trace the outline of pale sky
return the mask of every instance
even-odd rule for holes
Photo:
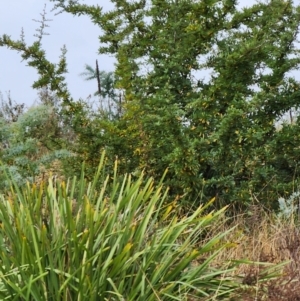
[[[100,29],[92,24],[88,17],[83,16],[75,17],[69,14],[65,13],[55,16],[51,9],[54,3],[44,0],[0,0],[0,36],[7,34],[14,40],[19,39],[22,27],[25,33],[25,41],[29,45],[36,39],[33,35],[36,33],[35,29],[39,27],[39,23],[34,22],[33,19],[40,20],[42,11],[46,2],[47,19],[53,19],[53,21],[48,23],[50,27],[45,30],[51,35],[43,37],[43,49],[46,51],[47,57],[52,63],[59,61],[60,49],[65,44],[68,51],[67,55],[68,73],[66,76],[69,89],[73,98],[77,99],[81,98],[85,99],[97,89],[96,83],[92,81],[88,82],[83,79],[79,74],[84,71],[84,64],[94,65],[97,58],[100,70],[110,71],[114,71],[114,59],[111,57],[98,55]],[[19,103],[24,103],[28,106],[34,103],[37,98],[37,92],[31,88],[34,81],[38,79],[38,75],[34,68],[26,66],[26,61],[22,61],[20,53],[0,47],[0,90],[6,99],[5,95],[7,91],[11,92],[12,99]],[[90,4],[98,4],[106,9],[110,9],[111,5],[110,0],[86,0],[81,3]],[[256,2],[255,0],[240,0],[240,5],[245,6]]]

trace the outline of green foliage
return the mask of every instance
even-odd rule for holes
[[[278,197],[288,195],[299,183],[299,122],[277,131],[274,124],[292,109],[297,111],[299,107],[299,83],[290,73],[299,67],[300,57],[296,46],[300,17],[300,7],[289,0],[270,0],[239,10],[235,0],[200,1],[185,0],[113,1],[115,8],[106,13],[98,6],[82,4],[77,1],[51,0],[60,11],[80,16],[88,15],[93,23],[102,29],[99,52],[116,56],[115,88],[124,91],[122,102],[122,115],[116,120],[98,113],[94,114],[83,101],[74,102],[69,95],[63,75],[66,71],[65,49],[58,65],[50,63],[41,47],[41,38],[31,46],[27,46],[23,39],[15,42],[6,35],[0,37],[0,44],[21,52],[24,59],[29,60],[29,65],[37,68],[40,78],[33,87],[49,86],[62,100],[62,114],[77,135],[72,152],[78,153],[78,159],[88,162],[91,177],[102,149],[106,149],[110,160],[119,157],[122,171],[139,173],[142,169],[157,179],[168,168],[166,180],[173,195],[184,195],[189,200],[209,199],[218,194],[219,206],[230,203],[243,206],[256,199],[263,201],[266,206],[276,207]],[[201,71],[211,72],[204,80],[199,77]],[[76,161],[73,167],[78,172],[81,161]],[[95,72],[90,68],[90,72],[95,76]]]
[[[81,104],[73,101],[67,88],[64,75],[67,71],[66,54],[67,50],[64,45],[61,49],[62,53],[57,64],[49,62],[46,58],[46,52],[42,48],[42,37],[48,34],[44,32],[45,27],[48,27],[47,22],[52,20],[46,19],[46,12],[45,8],[42,14],[42,21],[36,20],[35,21],[41,24],[39,29],[37,29],[38,34],[33,35],[38,39],[32,43],[34,44],[28,46],[25,41],[23,29],[21,33],[20,39],[15,41],[5,34],[0,37],[0,47],[5,47],[20,52],[23,59],[28,61],[28,66],[35,68],[39,75],[38,80],[33,83],[32,87],[35,89],[49,89],[56,94],[56,97],[61,101],[62,111],[66,121],[70,123],[74,114],[81,111]]]
[[[299,24],[299,6],[294,5],[292,1],[272,0],[265,3],[261,2],[239,11],[234,0],[214,1],[134,1],[116,1],[114,10],[104,13],[99,6],[82,5],[77,1],[70,2],[53,0],[58,8],[75,15],[86,15],[104,31],[101,40],[100,53],[114,54],[117,59],[116,70],[117,86],[125,91],[125,114],[118,124],[120,145],[126,149],[121,157],[125,163],[135,157],[138,169],[144,169],[156,178],[168,167],[167,181],[173,194],[186,194],[191,201],[198,197],[208,199],[215,195],[219,195],[219,201],[245,205],[257,197],[269,206],[276,206],[277,196],[287,194],[298,182],[299,171],[297,167],[299,155],[296,149],[289,151],[292,140],[299,140],[298,123],[279,132],[275,128],[274,123],[292,108],[299,109],[299,83],[290,75],[290,71],[298,69],[300,60],[299,51],[295,46]],[[206,80],[197,78],[197,72],[210,69],[212,75]],[[120,151],[108,140],[104,142],[113,148],[112,152],[119,155]],[[134,146],[128,151],[125,140],[133,140]]]
[[[39,105],[30,109],[18,117],[15,122],[8,122],[2,118],[0,120],[0,131],[1,159],[2,163],[0,176],[1,182],[0,189],[8,188],[10,184],[5,178],[4,171],[7,167],[15,182],[19,185],[22,185],[28,181],[32,182],[36,176],[40,175],[42,167],[48,167],[54,160],[59,159],[61,160],[71,156],[70,152],[66,149],[60,140],[60,133],[59,126],[55,117],[54,108],[46,105]]]
[[[205,207],[200,207],[189,215],[180,217],[176,209],[176,202],[166,203],[167,192],[161,184],[154,185],[153,179],[144,179],[142,175],[134,182],[128,174],[124,176],[122,181],[117,175],[117,165],[115,165],[112,178],[104,173],[104,156],[103,154],[98,170],[92,182],[87,182],[83,171],[79,180],[75,178],[67,182],[53,182],[51,178],[48,184],[38,187],[29,184],[21,190],[13,183],[9,197],[1,195],[0,210],[0,260],[0,299],[5,300],[24,300],[28,301],[61,300],[186,300],[192,298],[211,300],[227,296],[238,286],[227,274],[233,271],[234,267],[228,268],[228,262],[216,269],[211,266],[211,262],[220,251],[228,246],[220,241],[229,231],[218,234],[204,242],[198,241],[203,232],[215,226],[225,209],[209,214],[204,213]],[[95,189],[99,180],[102,184],[100,190]]]

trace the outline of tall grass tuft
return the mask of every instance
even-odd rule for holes
[[[104,176],[104,154],[93,182],[88,183],[84,178],[84,172],[79,180],[75,179],[66,183],[50,179],[48,183],[37,186],[28,184],[23,190],[12,184],[11,193],[7,196],[1,195],[0,206],[0,300],[70,301],[139,300],[212,300],[218,297],[228,295],[237,285],[225,274],[233,270],[225,265],[213,270],[210,264],[217,254],[226,247],[226,243],[219,243],[230,230],[218,234],[203,243],[200,239],[203,231],[213,227],[226,208],[213,213],[204,213],[205,206],[200,207],[188,216],[181,216],[177,213],[176,201],[169,203],[167,199],[167,191],[161,183],[154,185],[152,179],[144,179],[142,175],[134,181],[129,174],[121,178],[117,174],[117,164],[114,168],[114,178]]]

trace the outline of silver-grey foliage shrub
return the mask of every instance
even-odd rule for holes
[[[298,191],[293,193],[292,193],[288,199],[285,199],[282,197],[278,199],[279,207],[278,217],[280,218],[289,219],[296,216],[298,212],[299,204],[299,200],[300,192]]]
[[[41,105],[32,107],[18,118],[15,122],[9,122],[3,118],[0,119],[0,152],[2,164],[0,171],[0,189],[7,188],[7,184],[4,178],[4,168],[8,171],[18,185],[22,185],[27,181],[32,182],[35,176],[40,174],[42,166],[50,166],[53,161],[57,159],[63,159],[71,155],[69,151],[60,147],[60,144],[55,142],[60,139],[59,134],[60,130],[55,110],[50,105]]]

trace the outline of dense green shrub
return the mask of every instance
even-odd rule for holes
[[[114,55],[116,59],[115,88],[122,91],[122,114],[115,119],[96,113],[92,119],[89,110],[83,101],[75,101],[71,98],[63,74],[67,72],[64,47],[58,64],[50,63],[41,47],[41,37],[28,47],[23,38],[16,42],[4,34],[0,39],[0,45],[19,51],[29,65],[36,68],[40,77],[34,84],[35,88],[48,87],[55,92],[61,101],[62,108],[61,113],[76,133],[74,148],[78,160],[68,165],[78,172],[82,160],[86,161],[91,178],[101,151],[105,148],[111,161],[118,157],[122,171],[139,174],[143,169],[157,180],[167,167],[169,171],[165,179],[170,188],[171,195],[183,195],[190,201],[208,200],[218,194],[218,206],[230,203],[244,207],[258,199],[269,207],[276,207],[278,197],[290,195],[299,184],[299,120],[292,126],[284,126],[281,131],[276,131],[275,123],[291,110],[298,110],[300,85],[291,72],[299,67],[300,59],[296,46],[300,17],[300,6],[289,0],[268,0],[240,10],[235,0],[201,1],[186,0],[182,1],[157,0],[149,1],[114,1],[115,7],[107,13],[98,6],[81,4],[77,1],[51,0],[60,11],[78,15],[87,15],[101,30],[99,54]],[[202,79],[198,73],[208,70],[211,74]]]
[[[99,148],[106,147],[113,155],[117,155],[129,171],[145,169],[148,174],[158,178],[165,169],[169,169],[166,180],[173,194],[185,195],[190,201],[208,199],[218,194],[219,205],[231,203],[244,206],[258,199],[270,207],[276,207],[278,196],[289,194],[298,183],[299,176],[298,163],[299,126],[297,121],[293,126],[285,126],[283,130],[276,131],[275,124],[283,115],[299,106],[299,83],[289,72],[297,69],[300,61],[299,52],[295,45],[299,24],[299,6],[290,1],[272,0],[267,3],[262,2],[241,10],[237,8],[236,1],[199,2],[191,1],[152,1],[147,4],[143,1],[115,3],[115,9],[105,13],[99,7],[53,0],[57,8],[74,15],[88,15],[102,30],[100,53],[114,54],[117,60],[116,69],[117,87],[125,91],[124,116],[117,122],[105,127],[101,122],[95,122],[96,128],[106,132],[104,139],[94,136]],[[203,80],[196,73],[209,69],[212,73]],[[92,158],[94,150],[87,157]],[[87,137],[81,136],[83,143]]]

